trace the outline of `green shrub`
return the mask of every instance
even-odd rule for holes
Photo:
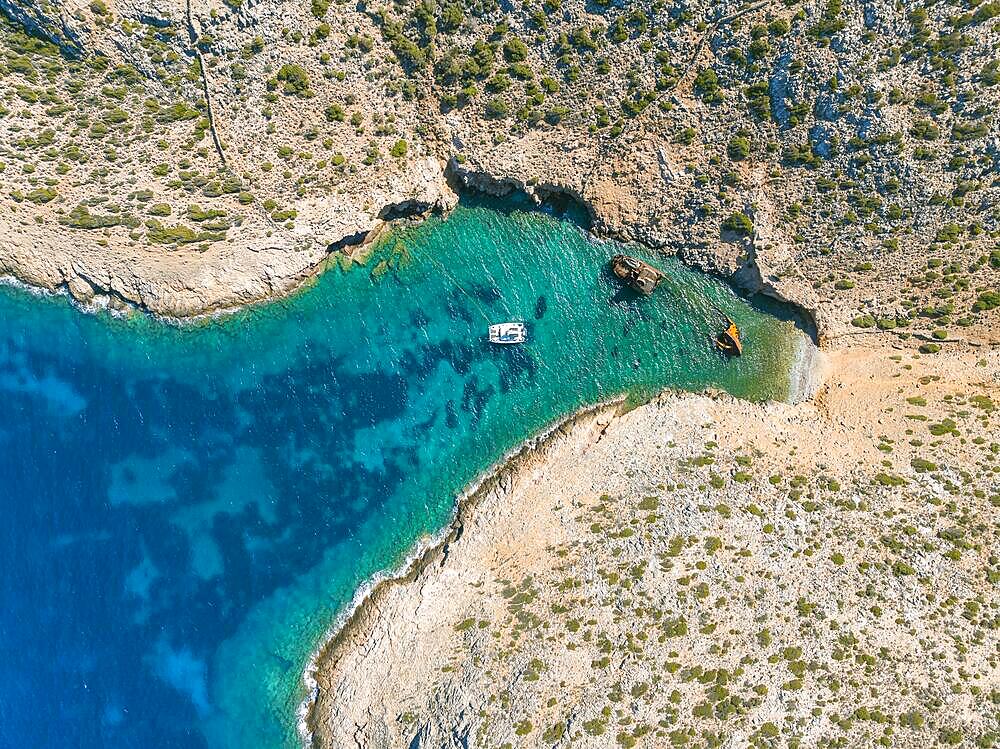
[[[32,202],[38,204],[48,203],[57,197],[57,192],[54,188],[48,187],[40,187],[29,192],[26,196],[27,199]]]
[[[79,204],[69,213],[59,218],[60,223],[71,228],[77,228],[90,230],[125,225],[133,228],[139,224],[133,217],[128,214],[95,215],[90,213],[86,205]]]
[[[498,73],[488,80],[485,87],[489,91],[499,93],[507,90],[511,86],[511,81],[508,75],[504,73]]]
[[[714,69],[710,68],[702,68],[697,75],[694,82],[694,88],[705,103],[718,103],[722,101],[724,97],[719,85],[718,76]]]
[[[984,291],[978,295],[977,300],[973,305],[973,310],[977,312],[993,310],[1000,306],[1000,292],[994,291]]]
[[[202,209],[198,204],[190,204],[187,209],[187,219],[197,222],[203,222],[208,221],[226,216],[226,211],[218,209]]]
[[[671,638],[683,636],[688,633],[688,626],[685,619],[682,615],[681,617],[667,619],[663,624],[664,635]]]
[[[934,436],[943,436],[949,434],[957,434],[957,424],[951,419],[947,419],[947,418],[938,423],[931,424],[928,428],[930,432]],[[932,346],[937,344],[928,344]]]
[[[461,5],[455,2],[451,2],[444,5],[442,9],[439,24],[440,28],[447,32],[455,31],[459,28],[464,20],[464,12]]]
[[[828,0],[820,19],[817,24],[809,28],[807,33],[818,40],[828,43],[829,38],[845,28],[846,22],[840,17],[842,9],[842,4],[841,0]]]
[[[993,86],[1000,83],[1000,59],[995,59],[985,63],[979,74],[980,81],[986,86]]]
[[[522,62],[511,63],[508,69],[509,73],[518,79],[527,81],[534,78],[534,72],[530,66]]]
[[[283,94],[296,96],[300,98],[307,98],[313,95],[309,87],[309,79],[307,71],[299,65],[286,63],[280,69],[277,75],[277,80],[283,84],[282,88]]]
[[[151,220],[147,225],[147,240],[153,243],[173,245],[222,240],[225,236],[225,232],[197,231],[185,225],[167,226],[161,224],[155,220]]]
[[[695,129],[691,127],[685,127],[676,134],[674,138],[674,142],[684,145],[690,145],[693,143],[697,133]]]
[[[528,47],[523,41],[516,37],[512,37],[503,44],[503,52],[505,59],[509,62],[522,62],[527,59],[528,51]]]
[[[793,144],[786,147],[782,153],[782,157],[785,162],[791,165],[808,167],[813,168],[820,162],[810,142],[806,142],[799,145]],[[819,186],[819,179],[817,183]]]
[[[550,744],[557,743],[563,736],[565,732],[565,723],[560,722],[551,726],[543,733],[542,738],[543,741]]]
[[[748,138],[742,135],[738,135],[730,140],[727,146],[727,153],[732,160],[739,161],[746,159],[750,153],[750,142]]]
[[[914,137],[923,140],[932,141],[940,137],[940,129],[935,123],[925,118],[916,120],[910,128],[910,134]]]
[[[498,97],[494,97],[487,101],[484,110],[486,117],[493,119],[498,119],[508,116],[509,112],[509,107],[506,102]]]
[[[558,124],[569,112],[568,108],[564,106],[555,106],[546,111],[545,118],[546,122],[552,125]]]
[[[987,124],[983,122],[976,123],[966,122],[957,122],[953,125],[952,132],[952,138],[954,141],[961,142],[983,138],[989,133],[989,128]]]
[[[160,111],[157,118],[165,122],[174,122],[194,119],[200,116],[200,111],[191,107],[186,101],[179,101],[174,103],[164,110]]]
[[[875,476],[875,480],[879,485],[889,487],[896,487],[904,485],[907,482],[901,477],[881,472]]]
[[[722,222],[721,226],[722,232],[731,232],[741,236],[748,236],[752,233],[754,228],[752,220],[748,216],[741,212],[734,212]]]
[[[898,560],[893,564],[892,569],[895,576],[907,576],[915,574],[915,570],[909,565],[899,560]]]
[[[782,36],[786,34],[790,31],[790,24],[786,19],[780,18],[776,18],[768,24],[768,31],[775,36]]]
[[[744,94],[747,100],[747,107],[753,117],[759,121],[767,121],[771,119],[771,110],[769,86],[768,81],[760,81],[752,84],[744,90]]]

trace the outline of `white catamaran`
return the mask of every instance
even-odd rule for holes
[[[526,327],[524,323],[518,322],[507,322],[503,323],[495,324],[489,326],[489,339],[491,343],[498,344],[516,344],[523,343],[526,339]]]

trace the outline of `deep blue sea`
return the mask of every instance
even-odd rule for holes
[[[360,584],[377,571],[397,564],[415,541],[447,524],[456,494],[510,449],[573,409],[618,393],[718,386],[750,399],[784,398],[802,333],[740,299],[727,287],[670,261],[656,261],[670,274],[655,296],[642,300],[615,287],[605,264],[617,245],[592,240],[573,223],[546,214],[466,202],[448,217],[397,230],[380,242],[364,266],[333,267],[292,299],[181,327],[138,315],[84,314],[63,298],[41,297],[7,286],[0,293],[0,747],[294,747],[296,709],[303,696],[302,670],[314,648]],[[729,313],[743,329],[748,355],[727,362],[709,341],[722,319],[713,304]],[[487,321],[525,320],[531,329],[527,346],[491,347],[485,340]]]

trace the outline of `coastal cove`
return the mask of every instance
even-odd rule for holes
[[[82,315],[64,298],[39,298],[12,287],[0,290],[0,474],[7,520],[0,542],[0,561],[7,571],[0,592],[8,623],[0,632],[0,676],[14,688],[0,711],[0,744],[57,747],[71,734],[77,746],[172,747],[296,746],[296,711],[306,693],[301,675],[313,652],[363,583],[381,570],[397,567],[419,540],[433,537],[448,524],[462,489],[527,439],[580,408],[627,394],[638,400],[668,387],[689,390],[717,388],[751,400],[785,400],[796,395],[800,364],[812,345],[800,330],[740,298],[729,287],[672,259],[656,261],[668,276],[655,296],[642,300],[616,287],[605,266],[618,244],[593,239],[570,220],[484,202],[464,201],[447,217],[394,228],[371,247],[364,266],[332,268],[290,298],[179,327],[145,316]],[[711,345],[722,309],[737,321],[748,345],[746,357],[726,361]],[[523,319],[531,331],[524,347],[492,348],[483,340],[487,322]],[[37,706],[54,699],[60,708],[40,721]],[[653,254],[631,246],[628,251],[653,260]]]

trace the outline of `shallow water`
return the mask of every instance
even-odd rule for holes
[[[365,267],[326,272],[313,287],[288,300],[182,329],[140,316],[124,320],[82,314],[63,299],[42,298],[11,288],[0,289],[0,743],[13,747],[294,747],[295,708],[303,696],[301,670],[324,632],[363,580],[398,561],[415,540],[447,523],[456,493],[510,448],[578,406],[623,392],[651,392],[664,386],[698,389],[712,384],[751,399],[786,398],[789,370],[803,337],[793,326],[757,311],[721,283],[661,260],[669,276],[655,297],[641,300],[614,287],[605,263],[617,246],[592,240],[571,223],[538,213],[468,203],[448,217],[397,231],[380,244]],[[744,332],[749,354],[729,362],[714,352],[709,339],[720,320],[713,303],[732,316]],[[528,346],[491,347],[483,341],[487,320],[522,319],[530,324]]]

